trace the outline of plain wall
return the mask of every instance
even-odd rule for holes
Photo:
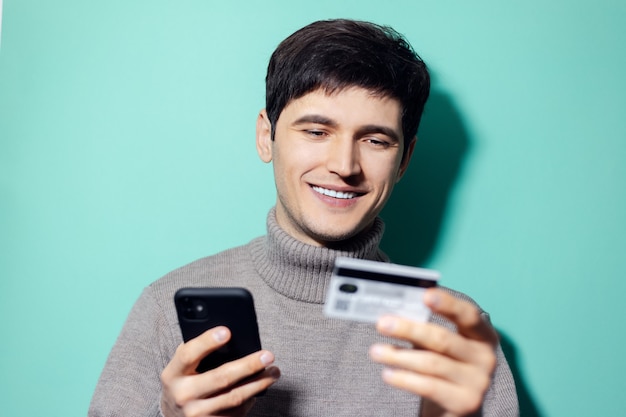
[[[626,76],[626,4],[622,1],[349,1],[325,0],[306,2],[281,0],[220,2],[211,0],[4,1],[0,58],[0,368],[0,402],[3,416],[84,416],[102,366],[130,308],[144,286],[174,268],[264,234],[266,215],[275,198],[271,167],[258,160],[254,144],[255,117],[264,104],[264,75],[268,58],[279,41],[306,23],[323,18],[350,17],[391,25],[406,36],[431,68],[434,82],[413,164],[383,214],[388,231],[383,245],[394,261],[440,269],[443,284],[471,294],[492,315],[516,375],[525,416],[620,415],[625,359],[624,257],[626,246]]]

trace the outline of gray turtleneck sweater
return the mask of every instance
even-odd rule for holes
[[[389,260],[378,248],[384,227],[379,219],[366,235],[335,249],[315,247],[299,242],[277,226],[273,209],[267,220],[268,234],[245,245],[199,260],[170,273],[146,288],[134,306],[110,354],[95,391],[89,411],[89,416],[162,416],[159,408],[161,391],[160,374],[182,341],[173,299],[176,290],[183,287],[216,286],[236,286],[248,288],[254,296],[261,339],[264,348],[273,352],[282,376],[254,406],[249,416],[418,416],[420,407],[420,398],[385,385],[380,378],[381,367],[368,358],[368,347],[376,342],[392,342],[376,333],[373,325],[326,318],[322,312],[326,287],[336,256],[347,256],[383,261]],[[517,400],[514,382],[502,350],[498,348],[498,365],[483,407],[483,416],[518,416]],[[448,327],[452,326],[436,315],[432,320]]]

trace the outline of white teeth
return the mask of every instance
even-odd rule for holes
[[[357,193],[351,192],[343,192],[332,190],[331,190],[316,186],[311,187],[317,192],[321,194],[335,198],[342,199],[348,199],[353,198],[357,196]]]

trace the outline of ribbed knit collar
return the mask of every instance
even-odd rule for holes
[[[301,301],[320,304],[324,302],[326,287],[331,274],[335,259],[339,256],[367,259],[381,261],[388,261],[387,256],[378,248],[384,231],[384,224],[380,217],[376,219],[371,229],[365,234],[357,239],[351,239],[336,248],[332,249],[305,244],[285,232],[277,223],[275,213],[275,208],[271,208],[267,218],[267,235],[263,238],[255,240],[252,244],[252,256],[257,271],[268,285],[278,292],[290,298]]]

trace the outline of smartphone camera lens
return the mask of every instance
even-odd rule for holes
[[[195,315],[197,319],[203,319],[207,317],[208,313],[208,311],[206,307],[202,301],[198,300],[197,299],[193,306]]]
[[[184,315],[187,319],[195,320],[199,320],[207,318],[208,312],[206,305],[203,300],[188,297],[183,300],[182,307]]]

